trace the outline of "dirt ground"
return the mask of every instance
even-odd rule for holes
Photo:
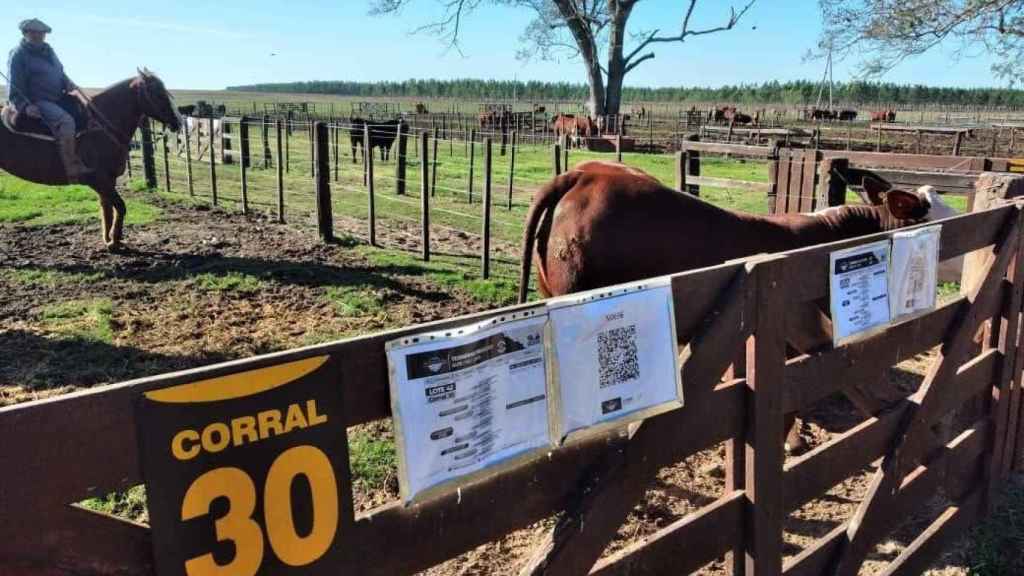
[[[324,245],[308,230],[271,223],[260,217],[246,217],[217,210],[160,203],[164,213],[156,223],[127,229],[127,251],[112,255],[100,246],[97,222],[37,227],[0,224],[0,350],[18,362],[0,362],[0,406],[99,384],[191,367],[471,312],[485,307],[459,291],[444,290],[425,279],[421,270],[400,266],[375,266],[351,244]],[[64,303],[110,301],[109,338],[78,334],[75,327],[51,323],[51,309]],[[343,313],[328,296],[330,290],[364,292],[375,304],[366,314]]]
[[[163,213],[156,223],[128,229],[128,251],[113,255],[100,248],[97,222],[40,227],[0,225],[0,349],[9,360],[0,363],[0,406],[107,383],[472,312],[487,307],[461,291],[438,287],[414,267],[372,265],[364,250],[349,241],[325,246],[308,230],[275,224],[257,216],[250,217],[158,201]],[[722,495],[724,446],[717,446],[661,471],[608,550],[607,555],[646,537]],[[809,503],[787,519],[786,554],[792,556],[850,516],[867,487],[870,469],[834,488],[826,497]],[[430,576],[512,574],[529,555],[533,543],[554,521],[549,519],[426,571]],[[845,399],[828,399],[808,414],[804,434],[813,447],[857,424],[861,419]],[[382,481],[357,487],[357,508],[361,513],[397,498],[397,482],[392,474]],[[868,573],[890,560],[927,524],[915,518],[874,552]],[[940,576],[966,574],[966,544],[953,547],[929,574]],[[929,358],[920,356],[894,370],[890,379],[907,391],[916,386]],[[372,303],[362,308],[330,298],[330,293],[357,291]],[[360,427],[359,434],[390,439],[390,423],[380,422]],[[81,301],[87,315],[61,314],[61,305]],[[712,575],[728,574],[725,558],[699,572]],[[406,230],[391,240],[405,242]]]

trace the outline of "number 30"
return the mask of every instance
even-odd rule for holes
[[[280,454],[271,465],[267,475],[264,491],[264,517],[269,544],[282,563],[292,566],[305,566],[319,559],[330,547],[337,529],[339,513],[336,479],[327,455],[316,447],[305,445],[291,448]],[[207,515],[212,501],[219,497],[226,497],[230,503],[226,516],[214,521],[218,541],[232,541],[235,548],[235,557],[228,565],[218,565],[210,552],[185,561],[185,572],[190,576],[255,575],[263,561],[264,535],[259,524],[252,519],[257,497],[256,488],[250,476],[238,467],[223,467],[206,472],[197,478],[188,489],[182,503],[181,519],[185,521]],[[297,475],[304,475],[310,483],[314,515],[312,529],[305,538],[297,534],[292,513],[291,484]]]

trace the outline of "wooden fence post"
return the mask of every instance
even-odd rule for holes
[[[130,136],[129,142],[128,151],[127,151],[125,164],[129,180],[133,179],[132,160],[132,145],[134,144],[135,138],[134,133]],[[186,131],[187,135],[187,123],[183,127]]]
[[[686,191],[686,163],[688,159],[683,151],[680,151],[675,153],[675,177],[676,189],[680,191]]]
[[[422,255],[424,261],[430,261],[430,216],[429,207],[430,197],[434,186],[431,183],[429,189],[431,193],[428,193],[428,173],[431,158],[428,154],[428,145],[429,133],[425,131],[421,133],[419,144],[419,152],[421,159],[421,209],[422,231]],[[433,178],[436,178],[436,169],[437,139],[435,138],[433,147],[434,155],[433,159],[434,163]]]
[[[512,210],[513,200],[513,192],[515,172],[515,163],[517,150],[518,136],[518,132],[514,130],[511,134],[510,166],[509,173],[507,206],[508,210]]]
[[[374,191],[373,162],[373,154],[369,151],[370,141],[370,128],[368,123],[364,125],[364,144],[363,148],[364,162],[364,171],[365,185],[367,186],[368,196],[369,241],[371,246],[376,246],[375,200]]]
[[[438,151],[439,133],[437,128],[434,128],[433,133],[434,138],[433,140],[432,155],[430,156],[431,166],[431,174],[430,195],[432,196],[436,195],[436,186],[438,162]],[[423,143],[420,144],[422,150]],[[426,162],[426,158],[422,161]]]
[[[242,116],[240,122],[240,126],[239,133],[241,154],[240,169],[242,210],[243,214],[248,214],[248,192],[247,169],[250,163],[249,146],[249,142],[248,117]]]
[[[285,192],[284,183],[284,170],[282,138],[283,134],[282,120],[275,120],[276,144],[277,168],[277,201],[278,223],[285,223],[285,205],[284,196]]]
[[[190,142],[191,138],[189,130],[189,118],[186,118],[183,127],[185,137],[186,149],[186,175],[188,191],[190,197],[194,196],[194,188],[193,173]]]
[[[262,118],[261,131],[261,138],[263,154],[263,168],[266,169],[272,165],[272,154],[269,141],[270,123],[269,115],[264,114]]]
[[[490,275],[490,260],[489,256],[490,246],[491,211],[492,197],[492,141],[490,137],[484,138],[484,183],[483,202],[484,206],[483,215],[483,224],[482,233],[483,237],[482,250],[482,277],[487,280]]]
[[[690,177],[699,177],[701,173],[701,164],[700,153],[695,150],[686,150],[684,153],[683,164],[684,162],[684,181],[690,180]],[[685,191],[695,196],[700,196],[700,188],[699,184],[694,183],[686,185]],[[691,137],[686,140],[690,140]]]
[[[556,177],[561,174],[561,160],[562,156],[561,151],[561,147],[559,143],[555,143],[552,148],[553,152],[553,172]]]
[[[221,118],[221,162],[226,165],[234,162],[232,141],[233,135],[231,132],[231,128],[226,116]]]
[[[404,122],[400,122],[397,128],[396,167],[396,195],[405,195],[406,191],[406,160],[408,133],[408,127]]]
[[[340,163],[339,156],[341,127],[337,119],[333,119],[333,127],[331,131],[332,135],[333,147],[334,177],[336,184],[339,180],[340,174]]]
[[[171,194],[171,179],[169,161],[169,154],[167,142],[168,133],[165,126],[162,130],[162,152],[164,165],[165,187],[166,193]]]
[[[811,208],[816,211],[828,207],[839,206],[845,204],[845,198],[847,187],[844,175],[849,167],[849,160],[845,158],[825,158],[818,164],[819,176],[816,205]]]
[[[776,206],[778,191],[779,178],[780,152],[781,143],[778,139],[770,141],[771,148],[768,169],[768,181],[769,187],[767,196],[768,206],[768,213],[773,215],[776,211]]]
[[[290,138],[292,131],[292,125],[291,114],[289,111],[289,115],[285,125],[284,154],[284,164],[286,173],[290,173]]]
[[[468,141],[469,159],[469,167],[467,185],[468,201],[471,205],[473,201],[473,191],[475,159],[475,141],[473,140]]]
[[[209,132],[208,136],[209,144],[209,152],[210,172],[211,186],[212,202],[214,206],[218,206],[218,196],[216,174],[216,159],[214,143],[214,135],[215,121],[211,114],[208,120]],[[222,119],[222,128],[227,124]]]
[[[143,170],[146,186],[150,189],[155,189],[157,186],[157,180],[153,145],[151,121],[148,119],[144,119],[141,124],[141,132],[143,159]]]
[[[329,150],[328,129],[326,124],[322,122],[315,122],[313,131],[315,135],[316,190],[318,227],[321,238],[325,242],[333,242],[333,221],[330,183]]]
[[[311,167],[311,175],[314,180],[316,180],[318,175],[317,171],[319,166],[317,161],[316,136],[317,136],[315,124],[310,119],[308,122],[307,133],[309,137],[310,146],[309,147]]]
[[[778,576],[782,574],[783,552],[783,511],[784,418],[782,411],[782,396],[786,355],[784,304],[785,294],[784,258],[770,257],[751,264],[756,284],[755,295],[758,304],[754,319],[754,335],[747,343],[747,390],[752,420],[747,426],[746,437],[745,487],[748,500],[746,560],[746,575],[751,576]]]
[[[622,163],[622,137],[620,132],[615,135],[616,162]]]

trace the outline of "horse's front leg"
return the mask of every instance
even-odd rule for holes
[[[93,188],[99,196],[103,226],[103,239],[108,250],[113,251],[120,249],[126,212],[125,202],[117,192],[115,183],[111,180],[99,179]]]
[[[100,209],[101,229],[102,239],[104,246],[109,246],[110,238],[110,230],[113,220],[113,204],[110,197],[103,191],[96,189],[98,197]]]

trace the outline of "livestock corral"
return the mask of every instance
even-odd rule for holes
[[[1015,532],[999,525],[1024,499],[1014,477],[1023,458],[1020,343],[1022,210],[1014,199],[1024,191],[1011,150],[969,149],[941,156],[826,146],[828,136],[780,137],[677,128],[648,153],[590,151],[518,123],[464,127],[450,116],[407,115],[392,124],[392,110],[319,117],[289,109],[244,116],[229,106],[224,117],[193,118],[178,137],[146,124],[130,157],[128,251],[111,255],[99,249],[91,221],[53,209],[0,210],[0,232],[3,350],[19,362],[1,364],[0,469],[17,471],[0,485],[0,566],[11,573],[146,574],[155,570],[134,410],[142,392],[326,356],[342,399],[347,454],[331,464],[345,486],[331,570],[358,574],[833,574],[959,574],[985,563],[1016,573]],[[855,342],[835,346],[818,310],[827,293],[829,253],[892,236],[892,232],[733,261],[671,276],[685,402],[682,408],[560,447],[459,489],[407,506],[400,501],[385,342],[411,334],[460,327],[524,310],[515,306],[523,223],[534,191],[582,160],[615,159],[719,206],[765,214],[797,213],[871,200],[864,182],[873,179],[907,189],[930,184],[963,214],[943,221],[940,258],[947,263],[966,255],[960,284],[942,284],[937,308]],[[800,412],[806,451],[786,453],[783,442],[786,414]],[[2,201],[32,196],[5,178]],[[970,536],[967,529],[988,515],[996,520]]]
[[[383,120],[403,116],[418,129],[441,128],[467,135],[470,129],[496,131],[504,123],[521,134],[528,133],[554,141],[553,121],[558,114],[590,118],[602,135],[621,134],[631,145],[643,150],[674,151],[683,135],[706,129],[724,141],[787,139],[824,148],[950,154],[955,150],[965,155],[1015,155],[1024,121],[1024,112],[1014,107],[988,107],[952,105],[917,106],[890,102],[836,104],[831,108],[813,104],[757,104],[734,102],[631,102],[623,104],[620,113],[604,117],[591,117],[582,102],[502,100],[479,103],[448,99],[373,98],[360,99],[319,94],[265,94],[242,92],[186,92],[179,94],[180,100],[207,99],[226,106],[230,115],[256,117],[282,111],[285,104],[293,107],[293,118],[310,117],[322,120],[364,115]],[[596,136],[591,145],[608,146]],[[962,133],[960,146],[955,146],[957,133]]]

